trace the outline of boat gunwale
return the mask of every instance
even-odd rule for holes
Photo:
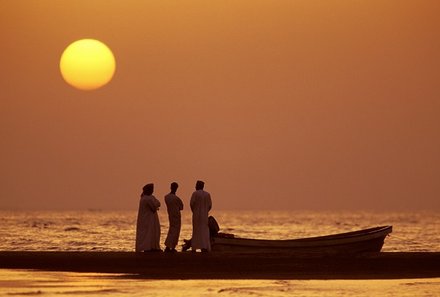
[[[285,248],[322,246],[326,246],[346,244],[352,244],[357,242],[368,241],[380,238],[385,238],[388,234],[392,232],[392,225],[375,227],[361,230],[342,233],[313,237],[294,239],[275,240],[267,239],[255,239],[235,237],[227,238],[229,237],[214,237],[214,245],[244,246],[255,247],[280,248]]]

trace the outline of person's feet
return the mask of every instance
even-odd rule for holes
[[[164,252],[170,253],[174,253],[178,251],[174,248],[172,249],[171,249],[168,247],[166,247]]]
[[[162,252],[162,250],[160,249],[153,249],[149,250],[144,250],[144,252]]]
[[[185,252],[191,248],[191,240],[188,240],[184,239],[184,244],[182,246],[182,252]]]

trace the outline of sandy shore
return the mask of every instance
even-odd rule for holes
[[[276,254],[264,253],[209,253],[205,254],[197,253],[142,253],[138,254],[130,252],[13,252],[5,251],[0,253],[0,268],[31,269],[62,271],[113,273],[123,273],[130,277],[137,277],[153,279],[390,279],[440,277],[440,253],[374,253],[355,255],[316,255],[280,253]]]

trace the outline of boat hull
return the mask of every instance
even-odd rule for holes
[[[351,253],[374,252],[379,252],[382,248],[385,239],[388,234],[392,232],[392,226],[382,226],[351,232],[324,236],[289,240],[266,240],[216,236],[212,238],[212,250],[216,251],[259,252],[271,252],[278,251],[282,252],[319,253]]]

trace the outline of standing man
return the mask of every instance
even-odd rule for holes
[[[160,225],[158,216],[157,212],[160,206],[160,202],[153,196],[154,188],[154,184],[148,184],[143,187],[143,191],[141,195],[139,206],[137,221],[136,236],[135,252],[152,251],[160,251]]]
[[[204,190],[204,181],[196,181],[196,191],[192,195],[190,202],[190,206],[193,214],[192,217],[193,230],[191,243],[193,252],[200,248],[202,252],[207,252],[211,250],[210,238],[208,222],[208,214],[212,207],[212,203],[210,194]]]
[[[175,194],[178,188],[178,183],[174,182],[170,185],[171,192],[165,196],[165,202],[167,206],[167,209],[169,221],[169,228],[167,237],[165,241],[165,245],[166,247],[165,252],[176,252],[175,246],[177,246],[181,228],[181,210],[183,210],[183,203],[181,199]]]

